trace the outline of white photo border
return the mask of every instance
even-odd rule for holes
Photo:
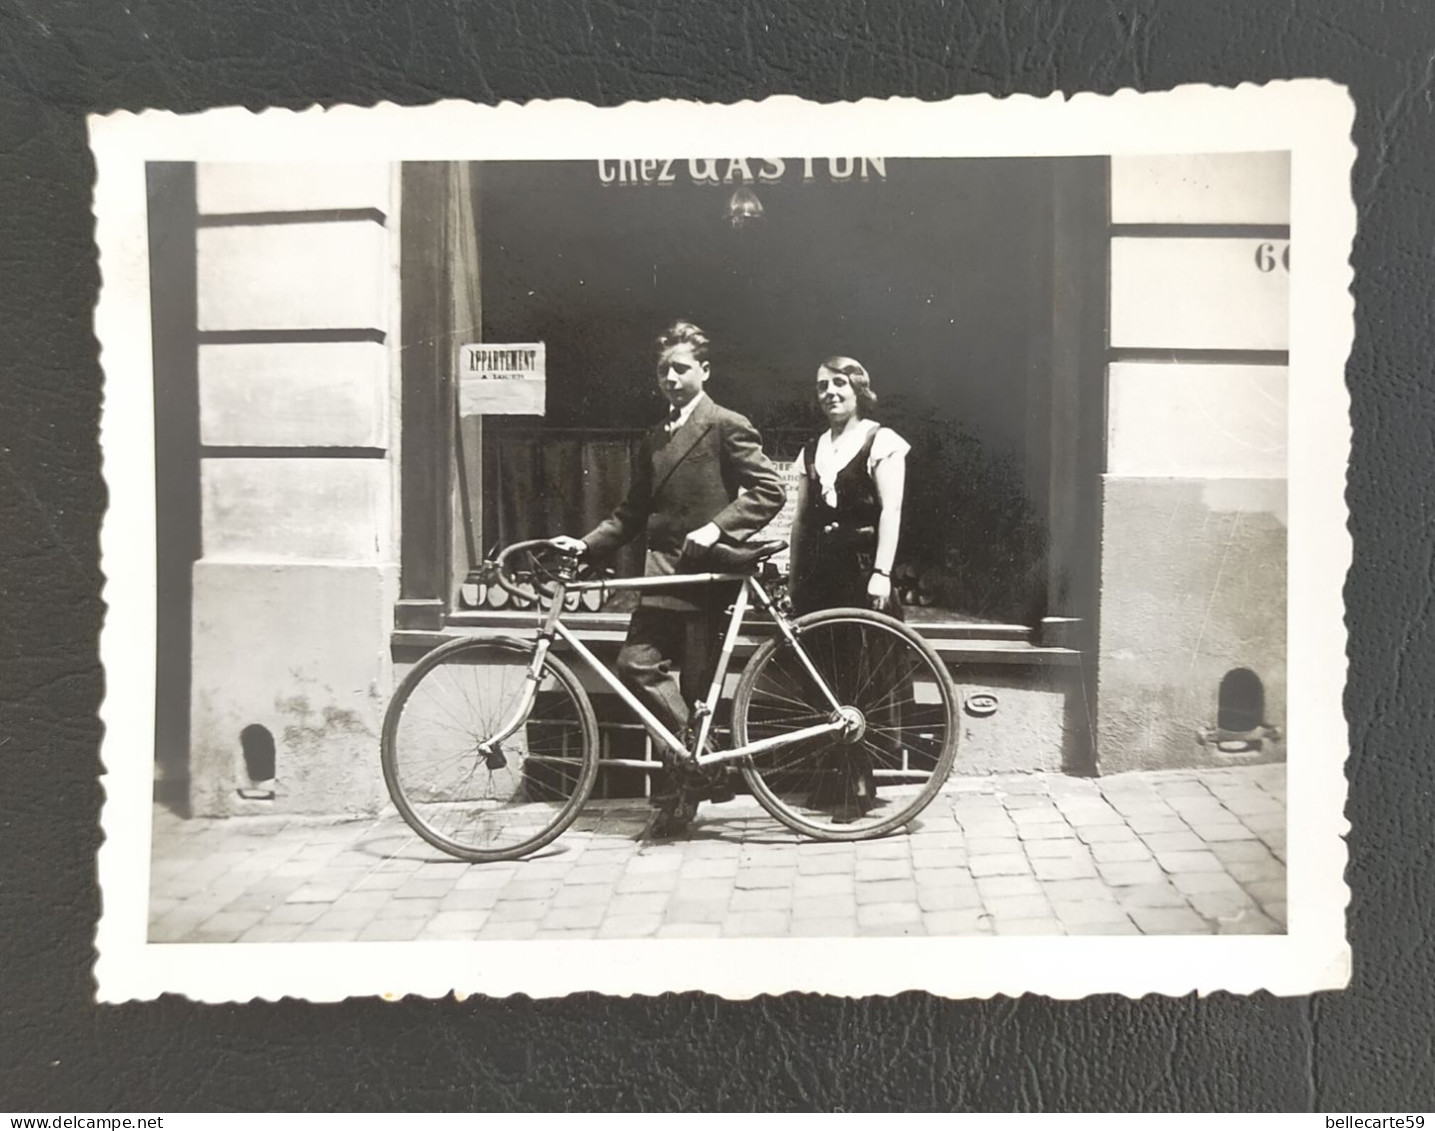
[[[1352,960],[1345,929],[1347,725],[1342,708],[1346,669],[1343,588],[1352,553],[1344,495],[1351,435],[1345,369],[1353,338],[1350,253],[1357,219],[1350,191],[1354,108],[1345,88],[1319,79],[1225,88],[1188,86],[1165,92],[875,101],[821,105],[786,96],[728,106],[666,101],[601,109],[567,100],[483,107],[453,101],[424,106],[249,111],[233,107],[184,116],[155,111],[90,118],[97,175],[94,201],[102,285],[95,321],[105,379],[101,439],[109,508],[100,533],[106,614],[100,649],[105,672],[102,844],[97,861],[104,908],[96,933],[98,1000],[116,1003],[174,993],[213,1003],[289,997],[327,1002],[353,996],[640,994],[700,990],[735,999],[797,991],[853,996],[925,990],[941,996],[1239,993],[1301,994],[1346,986]],[[649,152],[656,136],[675,157],[744,152],[863,153],[910,157],[1034,156],[1290,150],[1293,242],[1299,246],[1300,269],[1290,275],[1288,738],[1296,759],[1288,764],[1289,930],[1280,936],[772,939],[363,943],[153,944],[146,942],[153,787],[156,613],[154,425],[145,167],[151,161],[497,160],[588,159]]]

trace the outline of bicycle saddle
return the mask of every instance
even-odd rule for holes
[[[753,567],[762,561],[785,549],[787,545],[784,541],[764,541],[738,544],[717,543],[703,551],[696,553],[685,551],[682,560],[684,567],[702,568],[716,572],[741,572]]]

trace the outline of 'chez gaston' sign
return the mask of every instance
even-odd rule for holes
[[[684,181],[702,185],[731,185],[770,184],[785,180],[799,180],[806,184],[821,179],[835,182],[887,180],[886,157],[847,157],[822,158],[807,157],[792,159],[769,157],[696,158],[692,159],[657,158],[601,159],[596,162],[598,179],[603,185],[668,185]]]

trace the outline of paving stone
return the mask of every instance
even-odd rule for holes
[[[922,917],[928,935],[956,935],[991,934],[993,930],[992,920],[985,912],[977,909],[924,910]]]
[[[1259,881],[1245,884],[1243,888],[1264,907],[1278,903],[1285,903],[1287,899],[1287,883],[1283,880],[1277,881]]]
[[[999,821],[961,821],[962,830],[967,840],[969,854],[974,850],[972,845],[993,840],[1016,839],[1017,831],[1015,824],[1008,819]]]
[[[385,903],[376,910],[374,918],[417,918],[436,914],[439,910],[441,901],[437,899],[426,899],[422,900],[395,900]]]
[[[1211,851],[1228,866],[1233,863],[1272,862],[1274,859],[1264,844],[1257,840],[1237,840],[1209,845]]]
[[[366,942],[390,942],[411,941],[417,938],[424,927],[426,920],[415,918],[411,919],[375,919],[359,931],[358,940]]]
[[[859,905],[857,912],[858,929],[880,926],[917,924],[921,918],[918,908],[910,902],[893,902]]]
[[[482,865],[471,868],[458,878],[454,885],[456,890],[474,890],[492,888],[504,888],[518,875],[516,868],[508,865]],[[572,883],[572,872],[567,879]]]
[[[215,913],[201,923],[198,929],[202,934],[232,934],[235,940],[241,935],[264,920],[266,913],[262,911],[225,911]]]
[[[1024,826],[1019,829],[1019,836],[1024,844],[1053,840],[1064,841],[1077,839],[1077,831],[1063,822],[1059,824],[1037,824]]]
[[[475,937],[489,919],[489,912],[485,910],[470,910],[466,911],[441,911],[426,922],[423,930],[426,935],[431,932]]]
[[[849,896],[845,897],[818,896],[792,899],[790,906],[794,920],[800,919],[827,918],[844,915],[855,916],[855,901]]]
[[[668,923],[664,922],[658,929],[655,935],[659,938],[715,938],[721,936],[721,925],[716,922],[694,922]]]
[[[298,943],[345,943],[358,941],[361,931],[357,929],[321,929],[316,926],[310,926],[304,928],[294,941]]]
[[[1223,872],[1201,872],[1178,874],[1172,876],[1171,881],[1177,889],[1188,896],[1199,893],[1228,892],[1241,892],[1241,886],[1229,875]]]
[[[723,923],[723,934],[728,937],[762,937],[781,936],[787,933],[789,917],[785,911],[763,911],[730,912]]]
[[[1020,876],[1001,876],[978,878],[975,883],[980,895],[985,899],[1027,895],[1042,895],[1042,887],[1032,874]]]
[[[1256,841],[1257,835],[1242,823],[1205,824],[1192,822],[1192,828],[1201,838],[1210,844],[1225,842]]]
[[[864,842],[859,858],[870,860],[894,860],[909,859],[911,851],[910,837],[899,833],[882,839]]]
[[[919,884],[917,894],[917,904],[923,912],[934,912],[978,909],[984,904],[975,887],[929,887]]]
[[[306,925],[311,923],[328,910],[327,905],[317,904],[283,904],[268,912],[262,922],[269,925]]]
[[[622,893],[672,891],[679,886],[679,873],[675,871],[632,875],[623,875],[616,885],[617,892]]]
[[[1242,910],[1232,917],[1223,917],[1218,921],[1217,933],[1223,935],[1266,934],[1284,934],[1284,926],[1252,906]]]
[[[1107,844],[1125,844],[1138,843],[1137,834],[1124,824],[1118,825],[1104,825],[1083,826],[1077,831],[1081,840],[1088,845]]]
[[[1124,907],[1167,908],[1188,908],[1186,898],[1168,882],[1160,882],[1116,889],[1115,896]]]
[[[706,859],[685,860],[680,870],[680,883],[692,879],[715,878],[732,878],[738,873],[739,862],[736,857]]]
[[[859,906],[873,904],[895,902],[904,902],[915,904],[917,887],[913,880],[876,880],[856,883],[855,899]]]
[[[557,907],[586,906],[595,906],[606,907],[618,899],[637,898],[631,895],[615,896],[613,888],[597,885],[562,886],[552,900],[552,906]],[[657,898],[666,899],[660,892]]]
[[[341,911],[330,909],[313,921],[311,925],[317,930],[352,930],[357,932],[376,918],[376,908],[351,911]]]
[[[479,940],[521,940],[535,937],[538,931],[538,919],[508,920],[495,920],[491,918],[480,930],[478,936]]]
[[[439,911],[470,911],[489,910],[498,903],[499,895],[498,889],[484,889],[470,890],[454,889],[439,901]]]
[[[625,875],[633,875],[672,872],[678,871],[684,858],[678,853],[646,850],[628,861],[625,868]]]
[[[1098,900],[1112,903],[1115,897],[1109,886],[1100,879],[1090,878],[1050,880],[1041,884],[1042,894],[1053,902],[1060,900],[1068,902],[1083,900]]]
[[[1205,850],[1207,846],[1203,840],[1192,831],[1188,830],[1180,832],[1146,834],[1142,839],[1154,853],[1171,852],[1193,852]]]
[[[979,878],[1003,875],[1014,875],[1029,874],[1032,870],[1030,862],[1024,853],[1008,853],[974,857],[970,861],[969,867],[974,877]]]
[[[1287,916],[1287,903],[1283,901],[1274,901],[1269,903],[1263,903],[1262,908],[1283,930],[1286,926],[1288,921]]]
[[[741,869],[735,878],[735,886],[741,890],[748,890],[770,888],[792,888],[798,873],[792,868],[769,867]]]
[[[695,900],[675,899],[668,906],[664,914],[664,922],[673,924],[690,923],[722,923],[728,915],[728,900]]]
[[[959,831],[930,831],[924,830],[912,832],[910,839],[914,856],[919,851],[944,849],[947,850],[966,850],[966,836]]]
[[[1148,847],[1138,839],[1128,842],[1096,844],[1090,847],[1091,856],[1098,863],[1126,863],[1152,861],[1153,857]]]
[[[262,922],[241,934],[237,941],[243,943],[291,942],[296,940],[305,928],[303,924],[271,924]]]
[[[390,901],[392,897],[391,893],[387,891],[377,891],[364,889],[348,892],[336,899],[332,905],[332,909],[345,911],[379,907]]]
[[[1210,933],[1210,927],[1206,920],[1189,908],[1139,907],[1134,906],[1126,908],[1132,920],[1145,935],[1181,935]]]
[[[402,887],[409,881],[408,873],[388,872],[372,872],[354,885],[354,891],[387,891],[391,892]]]
[[[1091,860],[1090,850],[1077,839],[1049,839],[1031,841],[1024,846],[1027,855],[1034,862],[1040,859]]]
[[[798,876],[793,891],[795,898],[803,898],[821,896],[837,896],[850,898],[855,890],[855,882],[852,876],[844,874],[831,874],[814,876]]]
[[[923,848],[912,851],[912,867],[918,871],[930,871],[947,870],[964,867],[967,860],[965,850],[953,848]]]
[[[618,916],[641,915],[660,915],[667,907],[671,898],[668,892],[656,893],[631,893],[614,895],[607,899],[598,901],[598,905],[604,906],[609,915]]]
[[[348,892],[348,885],[340,885],[324,883],[309,883],[287,896],[286,902],[293,903],[319,903],[330,904]]]
[[[502,900],[494,906],[490,914],[489,925],[506,922],[527,921],[537,922],[545,917],[550,907],[549,900],[519,900],[518,901]]]
[[[673,898],[707,901],[720,900],[725,901],[729,899],[735,889],[734,880],[726,878],[710,878],[712,879],[680,880],[673,892]]]
[[[996,935],[1011,936],[1030,936],[1063,935],[1065,931],[1059,921],[1053,915],[1021,919],[1001,919],[993,920],[993,928]]]
[[[923,869],[913,874],[920,886],[944,887],[959,886],[975,889],[975,882],[969,869],[965,867],[942,869]]]
[[[1161,882],[1165,874],[1155,860],[1143,860],[1097,864],[1098,870],[1101,877],[1106,883],[1114,887],[1153,884]]]
[[[1128,817],[1128,825],[1133,831],[1145,838],[1153,834],[1159,834],[1179,832],[1189,832],[1189,828],[1180,817],[1173,813],[1169,815],[1142,815]]]
[[[608,887],[614,885],[625,873],[624,865],[618,862],[598,864],[589,864],[585,862],[571,869],[562,879],[562,884],[566,886],[595,886]]]
[[[1237,917],[1248,912],[1256,913],[1256,902],[1243,891],[1238,889],[1234,891],[1193,893],[1186,896],[1191,905],[1200,915],[1209,920],[1225,920]]]
[[[1095,865],[1090,859],[1037,859],[1032,861],[1034,874],[1040,880],[1070,880],[1097,876]]]
[[[970,837],[967,841],[967,850],[969,861],[978,856],[1002,855],[1018,853],[1022,850],[1022,843],[1015,835],[995,837]]]
[[[1070,825],[1079,829],[1107,826],[1126,826],[1126,818],[1114,808],[1108,805],[1095,806],[1084,803],[1079,805],[1062,806],[1062,811]]]
[[[912,879],[913,874],[912,862],[908,859],[887,859],[867,860],[859,858],[856,865],[856,881]]]
[[[540,929],[560,928],[565,929],[596,929],[606,914],[606,907],[600,906],[558,907],[553,905],[540,921]]]
[[[855,875],[856,863],[855,855],[837,855],[806,856],[798,858],[798,875],[813,875],[847,873]]]
[[[598,931],[598,938],[636,938],[656,935],[663,924],[661,914],[628,914],[626,915],[612,915],[602,921]]]
[[[830,917],[793,919],[789,934],[801,937],[849,937],[857,934],[857,925],[855,917]]]
[[[1050,803],[1046,803],[1041,806],[1014,810],[1009,814],[1020,831],[1023,827],[1035,824],[1066,824],[1065,818],[1059,809]]]
[[[1075,936],[1112,936],[1133,935],[1138,936],[1142,934],[1140,928],[1128,918],[1121,921],[1100,923],[1089,923],[1068,926],[1067,934]]]
[[[1096,924],[1118,924],[1130,922],[1127,913],[1115,901],[1099,900],[1078,900],[1074,901],[1053,901],[1051,905],[1058,919],[1069,933],[1077,933],[1080,928]]]
[[[985,908],[996,923],[1006,920],[1016,920],[1045,917],[1052,914],[1050,904],[1044,895],[1025,895],[985,899]]]
[[[1219,860],[1209,851],[1192,852],[1180,851],[1163,852],[1157,851],[1155,855],[1162,868],[1167,872],[1173,874],[1208,871],[1212,872],[1224,870]]]
[[[782,887],[781,888],[739,889],[735,891],[729,906],[734,911],[771,910],[785,910],[791,908],[793,904],[792,888]],[[830,901],[825,901],[830,906]]]

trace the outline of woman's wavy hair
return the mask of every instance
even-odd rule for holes
[[[828,358],[821,363],[819,370],[827,370],[847,377],[853,389],[856,400],[858,416],[862,418],[869,417],[877,406],[878,398],[871,388],[871,378],[864,366],[854,358],[839,355]]]
[[[679,346],[686,345],[690,347],[695,360],[700,363],[707,363],[709,359],[709,339],[706,333],[695,324],[688,321],[679,320],[666,329],[656,340],[655,344],[659,361],[663,358],[669,350]]]

